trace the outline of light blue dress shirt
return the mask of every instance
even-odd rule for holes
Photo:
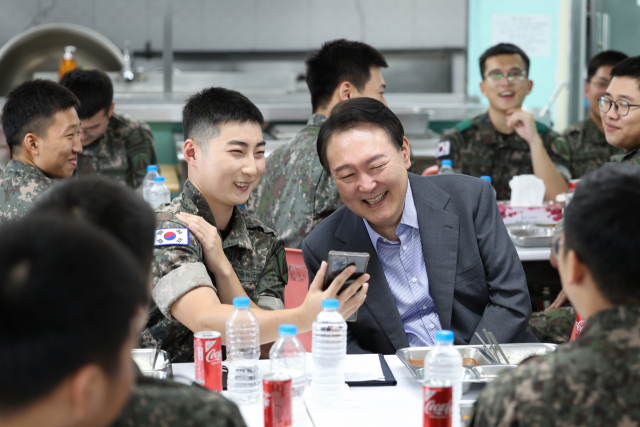
[[[430,346],[435,344],[435,332],[442,329],[434,302],[429,293],[429,283],[423,254],[417,213],[412,194],[410,182],[408,182],[403,214],[396,231],[396,236],[400,238],[400,242],[390,241],[383,237],[373,230],[366,220],[363,220],[382,267],[399,312],[410,346]]]

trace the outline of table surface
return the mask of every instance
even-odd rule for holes
[[[307,427],[313,427],[366,426],[370,427],[405,426],[421,426],[423,422],[422,407],[422,386],[395,355],[386,355],[385,358],[397,382],[397,386],[359,387],[349,387],[350,392],[345,395],[345,400],[341,405],[331,408],[320,407],[308,400],[305,403],[312,422],[307,421]],[[239,406],[246,423],[250,427],[263,427],[263,407],[261,402],[257,404]],[[193,363],[173,364],[173,374],[195,379],[195,369]],[[472,388],[468,393],[463,395],[461,404],[470,406],[476,399],[482,388]],[[261,374],[267,373],[269,368],[269,360],[260,360],[258,363]]]

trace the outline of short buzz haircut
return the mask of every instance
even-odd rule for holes
[[[92,117],[102,110],[107,115],[113,101],[113,86],[111,80],[103,71],[97,69],[91,70],[75,69],[64,74],[59,83],[73,92],[80,101],[80,105],[77,109],[80,120],[87,119]]]
[[[611,50],[601,52],[593,57],[589,62],[588,67],[587,82],[590,82],[592,78],[597,72],[598,69],[603,66],[614,66],[628,58],[628,56],[622,52]]]
[[[483,81],[485,77],[485,65],[488,58],[500,55],[510,54],[513,55],[519,55],[523,60],[525,64],[525,72],[529,75],[530,63],[530,59],[522,49],[515,45],[510,43],[500,43],[496,45],[491,47],[484,52],[481,56],[479,60],[480,70]]]
[[[611,73],[611,78],[616,77],[627,77],[632,78],[636,80],[640,89],[640,56],[634,56],[636,57],[631,57],[619,63],[612,68]]]
[[[239,92],[219,87],[211,87],[200,91],[189,97],[182,113],[184,138],[194,140],[201,148],[206,149],[208,142],[220,134],[221,125],[231,121],[238,121],[242,123],[253,122],[261,126],[265,123],[263,116],[259,109],[246,97]]]
[[[132,253],[139,265],[144,279],[148,280],[153,259],[153,244],[155,232],[155,215],[151,207],[138,193],[119,183],[105,178],[95,176],[72,180],[67,180],[41,196],[29,210],[29,214],[57,214],[80,221],[84,220],[93,225],[104,230],[112,235]]]
[[[580,182],[572,199],[565,212],[564,239],[564,252],[574,250],[577,256],[588,268],[600,292],[612,305],[640,304],[640,265],[637,261],[637,255],[640,251],[640,224],[637,220],[637,213],[640,209],[640,168],[627,164],[616,164],[600,168],[586,175]]]
[[[128,250],[107,233],[84,222],[55,215],[28,215],[16,221],[0,226],[0,342],[0,416],[4,417],[25,409],[52,391],[73,373],[90,364],[97,364],[111,379],[121,368],[121,352],[132,331],[132,321],[137,312],[148,303],[148,290],[141,282],[140,276],[134,273],[138,267]]]
[[[386,68],[388,65],[383,55],[376,49],[364,43],[342,39],[327,42],[318,50],[310,54],[306,61],[306,81],[311,94],[313,112],[328,105],[336,88],[343,82],[347,81],[355,86],[358,91],[363,91],[366,84],[371,78],[370,67]]]
[[[343,101],[335,105],[331,111],[330,117],[324,122],[319,131],[317,142],[317,151],[321,165],[327,173],[331,174],[327,158],[327,148],[330,138],[335,134],[345,132],[355,128],[371,126],[384,130],[391,143],[400,151],[403,145],[404,131],[402,124],[396,115],[380,101],[366,97],[360,97]]]
[[[48,129],[54,121],[54,117],[58,112],[67,110],[74,107],[78,107],[80,103],[76,96],[66,88],[50,80],[34,79],[23,83],[16,87],[7,95],[5,104],[2,111],[2,124],[6,139],[12,155],[19,150],[25,136],[30,133],[46,139]]]

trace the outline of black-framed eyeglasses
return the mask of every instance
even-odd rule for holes
[[[558,259],[559,257],[560,249],[562,245],[561,241],[561,237],[560,235],[556,235],[553,240],[552,243],[552,251],[555,258]]]
[[[600,97],[598,100],[599,108],[601,112],[606,113],[611,109],[612,105],[615,105],[615,112],[620,116],[625,116],[629,113],[630,107],[640,107],[640,105],[629,104],[629,103],[623,100],[618,100],[614,102],[608,98],[604,97]]]
[[[507,73],[497,72],[490,73],[486,75],[490,82],[495,83],[500,82],[505,76],[508,82],[521,81],[525,79],[527,74],[526,71],[511,71]]]

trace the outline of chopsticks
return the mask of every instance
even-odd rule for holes
[[[489,343],[489,347],[476,331],[475,334],[482,344],[485,351],[499,363],[501,364],[500,355],[505,359],[506,364],[510,364],[507,358],[492,332],[487,332],[487,330],[483,328],[483,332],[486,338]]]

